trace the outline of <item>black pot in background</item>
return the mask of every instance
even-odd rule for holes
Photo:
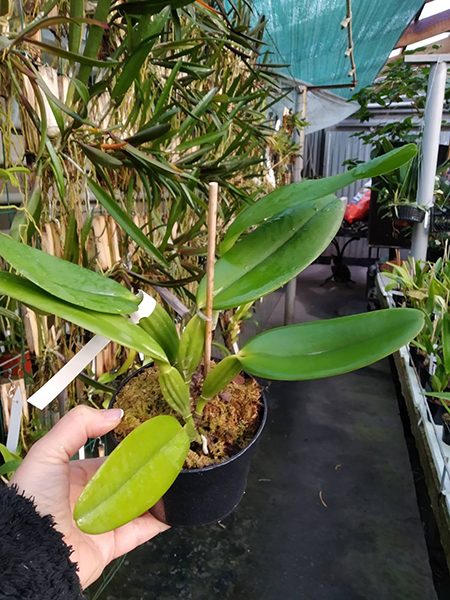
[[[433,420],[436,425],[443,425],[442,416],[447,412],[444,406],[433,401],[429,398],[426,398]]]
[[[427,391],[431,391],[431,387],[429,386],[430,380],[430,376],[428,370],[424,365],[423,361],[423,357],[418,351],[417,347],[413,346],[410,346],[410,354],[411,362],[414,366],[417,372],[421,386]]]
[[[403,221],[415,223],[419,223],[423,221],[425,214],[423,210],[415,206],[407,205],[402,205],[395,207],[394,211],[398,220]]]
[[[157,519],[172,526],[189,526],[206,525],[220,521],[230,514],[239,504],[245,492],[251,461],[256,452],[260,437],[266,423],[268,409],[267,400],[263,391],[262,395],[263,403],[260,425],[254,437],[248,446],[224,462],[199,469],[183,469],[167,493],[149,510]],[[119,387],[111,400],[110,407],[113,406],[117,393],[135,376],[151,365],[146,365],[131,374]],[[112,431],[108,435],[108,447],[112,449],[118,445]]]
[[[443,442],[450,446],[450,423],[449,421],[443,420],[443,425],[442,438]]]

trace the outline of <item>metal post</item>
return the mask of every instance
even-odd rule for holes
[[[291,325],[294,321],[297,280],[296,277],[288,282],[285,287],[285,304],[284,325]],[[295,130],[293,135],[294,141],[298,143],[299,147],[299,152],[294,164],[293,169],[292,182],[297,182],[301,181],[301,172],[303,167],[304,161],[305,131],[303,127],[298,134]],[[301,115],[302,119],[306,119],[307,105],[307,90],[306,86],[300,86],[295,89],[295,96],[294,113],[299,112],[299,105],[301,100]]]
[[[441,127],[445,94],[447,67],[445,60],[440,59],[433,55],[428,62],[433,62],[430,70],[427,97],[425,110],[421,162],[417,198],[417,203],[431,208],[433,204],[434,189]],[[427,213],[423,222],[415,225],[413,231],[411,250],[411,255],[417,260],[426,260],[428,244],[430,219]],[[412,55],[408,62],[415,62],[419,59],[426,58]],[[424,59],[419,62],[426,62]]]

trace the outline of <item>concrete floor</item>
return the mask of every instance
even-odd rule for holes
[[[281,600],[432,600],[436,598],[396,396],[388,361],[384,360],[372,366],[347,375],[314,382],[276,382],[269,386],[269,416],[258,454],[253,462],[246,495],[237,510],[219,525],[189,529],[173,529],[131,553],[102,597],[108,600]],[[296,321],[312,320],[365,311],[365,269],[352,267],[353,285],[333,284],[319,285],[330,272],[327,266],[313,265],[298,278]],[[262,329],[282,324],[284,306],[281,293],[275,293],[258,307],[257,323],[246,324],[246,336]]]

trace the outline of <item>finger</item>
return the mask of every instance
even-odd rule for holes
[[[100,410],[81,405],[73,409],[66,415],[38,442],[31,449],[35,458],[53,459],[67,462],[86,442],[88,438],[93,438],[102,436],[117,426],[123,416],[123,409]]]
[[[159,521],[148,512],[138,518],[114,531],[115,541],[114,558],[117,558],[146,542],[160,533],[171,527]]]

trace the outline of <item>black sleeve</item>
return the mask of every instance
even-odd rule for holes
[[[70,560],[72,550],[64,543],[62,534],[55,529],[53,518],[49,515],[41,517],[38,513],[32,500],[18,493],[15,487],[0,486],[0,599],[5,600],[82,600],[83,596],[77,573],[77,565]]]

